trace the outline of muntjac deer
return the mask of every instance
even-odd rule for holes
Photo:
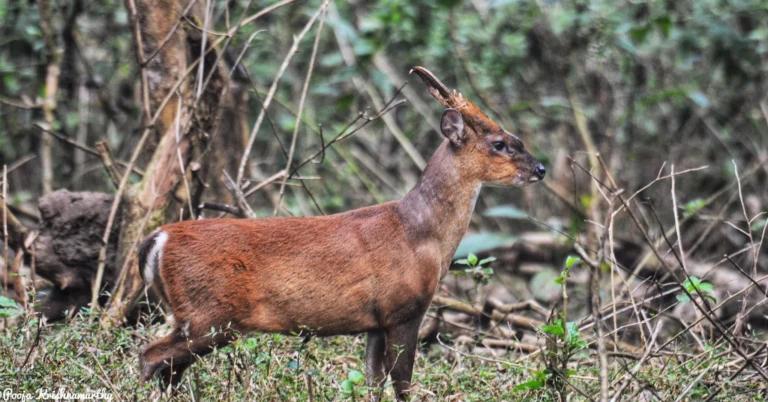
[[[439,124],[445,139],[431,158],[416,186],[401,200],[328,216],[254,219],[213,219],[184,221],[163,226],[145,239],[139,249],[139,265],[144,279],[172,310],[176,328],[171,334],[146,346],[140,354],[141,381],[147,382],[157,373],[164,384],[176,384],[196,356],[204,355],[232,341],[235,333],[254,331],[307,334],[322,336],[367,333],[366,367],[369,386],[382,385],[389,373],[398,399],[407,398],[417,345],[417,331],[443,276],[447,274],[453,255],[467,228],[481,187],[485,183],[506,186],[522,186],[543,180],[546,168],[527,152],[519,138],[500,127],[469,101],[447,87],[428,70],[417,66],[411,71],[420,77],[437,100],[446,107]]]

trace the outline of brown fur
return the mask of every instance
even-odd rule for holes
[[[200,220],[175,223],[159,228],[169,235],[152,285],[162,294],[173,312],[178,329],[167,337],[149,345],[141,354],[142,380],[149,380],[158,370],[165,381],[177,382],[195,354],[202,355],[232,339],[232,333],[255,331],[310,334],[324,336],[367,332],[366,361],[370,385],[382,384],[386,373],[390,373],[399,399],[405,398],[410,384],[419,325],[467,227],[482,182],[521,185],[532,181],[535,161],[515,138],[496,126],[490,133],[487,125],[475,126],[465,117],[467,127],[455,111],[444,113],[444,134],[457,136],[459,146],[445,140],[430,160],[418,184],[401,200],[323,217]],[[492,148],[493,141],[503,141],[521,149],[517,155],[501,154]],[[213,326],[222,332],[216,337],[207,336]]]

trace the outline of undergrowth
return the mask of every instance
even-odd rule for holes
[[[303,401],[368,400],[369,394],[360,374],[364,373],[364,335],[313,339],[304,346],[302,338],[275,334],[250,334],[241,337],[232,345],[218,350],[194,364],[186,373],[175,400],[186,401],[214,400]],[[15,393],[37,394],[42,389],[53,391],[63,389],[67,392],[91,392],[101,389],[114,396],[114,400],[168,400],[168,395],[160,391],[156,383],[139,386],[137,357],[140,348],[170,329],[164,324],[102,330],[95,319],[85,311],[65,323],[44,327],[35,319],[21,320],[0,333],[0,390],[10,389]],[[588,400],[599,396],[599,373],[594,350],[582,349],[571,357],[566,395],[560,395],[555,387],[520,387],[547,369],[540,357],[512,354],[501,354],[499,350],[472,350],[457,344],[425,346],[418,355],[414,372],[415,394],[412,400],[457,401],[527,401]],[[711,347],[709,353],[684,365],[671,355],[663,365],[647,363],[637,374],[632,386],[627,388],[627,395],[635,393],[645,400],[674,400],[698,374],[710,367],[687,395],[685,400],[701,400],[724,381],[717,367],[728,362],[718,356],[719,348]],[[753,383],[741,379],[738,386],[729,386],[714,400],[725,401],[740,400],[744,401],[763,400],[753,390],[761,386],[756,377]],[[610,378],[617,381],[635,361],[616,358],[610,364]],[[383,393],[383,400],[391,400],[392,392],[389,383]],[[653,387],[654,395],[645,387]],[[571,385],[585,394],[575,392]],[[451,340],[442,334],[441,340]]]

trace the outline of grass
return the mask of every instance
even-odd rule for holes
[[[155,383],[140,387],[138,379],[138,350],[149,341],[156,339],[170,328],[160,324],[149,327],[121,328],[107,331],[100,329],[98,323],[78,314],[68,323],[55,325],[42,330],[39,343],[25,366],[21,367],[36,336],[36,321],[23,322],[2,332],[0,338],[0,383],[14,391],[36,394],[40,388],[55,390],[64,387],[68,393],[104,389],[116,395],[117,400],[137,399],[144,400],[163,397]],[[302,347],[303,338],[276,334],[252,334],[239,338],[236,342],[201,359],[187,371],[177,400],[309,400],[306,373],[310,375],[316,400],[341,400],[342,384],[352,370],[364,372],[364,335],[315,339]],[[425,390],[420,393],[429,398],[465,400],[495,400],[513,387],[520,378],[521,370],[510,370],[482,360],[467,360],[456,366],[444,363],[437,352],[419,354],[415,378]],[[384,396],[391,399],[391,389],[387,387]]]
[[[68,322],[42,328],[36,344],[37,324],[36,320],[22,320],[0,333],[0,391],[9,388],[15,393],[37,394],[40,389],[55,391],[62,388],[67,392],[91,392],[101,389],[113,395],[115,400],[135,400],[170,399],[155,384],[139,385],[137,356],[140,348],[170,329],[162,324],[144,327],[103,330],[83,311]],[[186,372],[180,391],[174,399],[182,401],[218,400],[295,401],[319,401],[354,400],[354,396],[343,397],[342,384],[353,371],[364,372],[364,335],[315,339],[303,346],[303,338],[273,334],[250,334],[200,360]],[[535,377],[535,371],[544,369],[544,363],[537,357],[528,358],[513,354],[494,356],[488,353],[478,356],[459,350],[467,349],[455,344],[449,347],[434,344],[420,351],[413,374],[417,390],[413,400],[456,401],[555,401],[560,399],[552,387],[530,390],[516,390],[517,386]],[[635,381],[626,391],[628,395],[637,392],[648,400],[656,400],[638,384],[649,384],[663,400],[675,400],[703,369],[710,367],[688,393],[685,400],[698,400],[723,382],[718,369],[728,361],[718,357],[720,350],[713,348],[706,356],[683,363],[671,356],[664,365],[647,364],[637,373]],[[574,356],[571,366],[574,372],[569,379],[572,385],[593,398],[599,395],[599,372],[594,351],[585,348]],[[754,382],[742,381],[720,394],[715,401],[761,401],[761,396],[751,391],[762,386],[756,377]],[[626,373],[622,366],[633,366],[636,361],[613,359],[609,377],[616,378]],[[569,400],[589,400],[569,387],[567,391]],[[384,390],[384,400],[393,398],[390,386]],[[308,382],[312,384],[314,398],[310,400]],[[24,363],[31,346],[35,345],[28,361]]]

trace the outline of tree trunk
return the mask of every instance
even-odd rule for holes
[[[140,65],[145,64],[145,113],[159,116],[154,125],[159,141],[142,181],[134,185],[125,193],[117,263],[122,269],[102,323],[108,326],[119,323],[132,308],[144,288],[138,269],[135,250],[142,238],[166,221],[167,215],[175,215],[175,206],[184,210],[182,218],[195,214],[199,201],[202,189],[199,180],[193,180],[189,171],[190,163],[194,161],[195,176],[205,178],[210,164],[210,155],[200,158],[216,128],[220,103],[225,96],[231,96],[230,91],[225,91],[225,74],[216,63],[216,51],[209,51],[203,59],[203,78],[199,76],[200,63],[193,65],[200,57],[203,44],[208,48],[212,41],[205,38],[200,30],[186,23],[177,24],[180,10],[188,10],[187,19],[202,27],[206,18],[203,2],[197,2],[190,8],[187,0],[127,0],[126,5],[131,13],[132,22],[138,26],[134,31]],[[199,91],[199,84],[205,81],[210,73],[211,77],[207,86]],[[164,106],[163,103],[168,94],[173,94]],[[237,133],[221,133],[229,136]]]

